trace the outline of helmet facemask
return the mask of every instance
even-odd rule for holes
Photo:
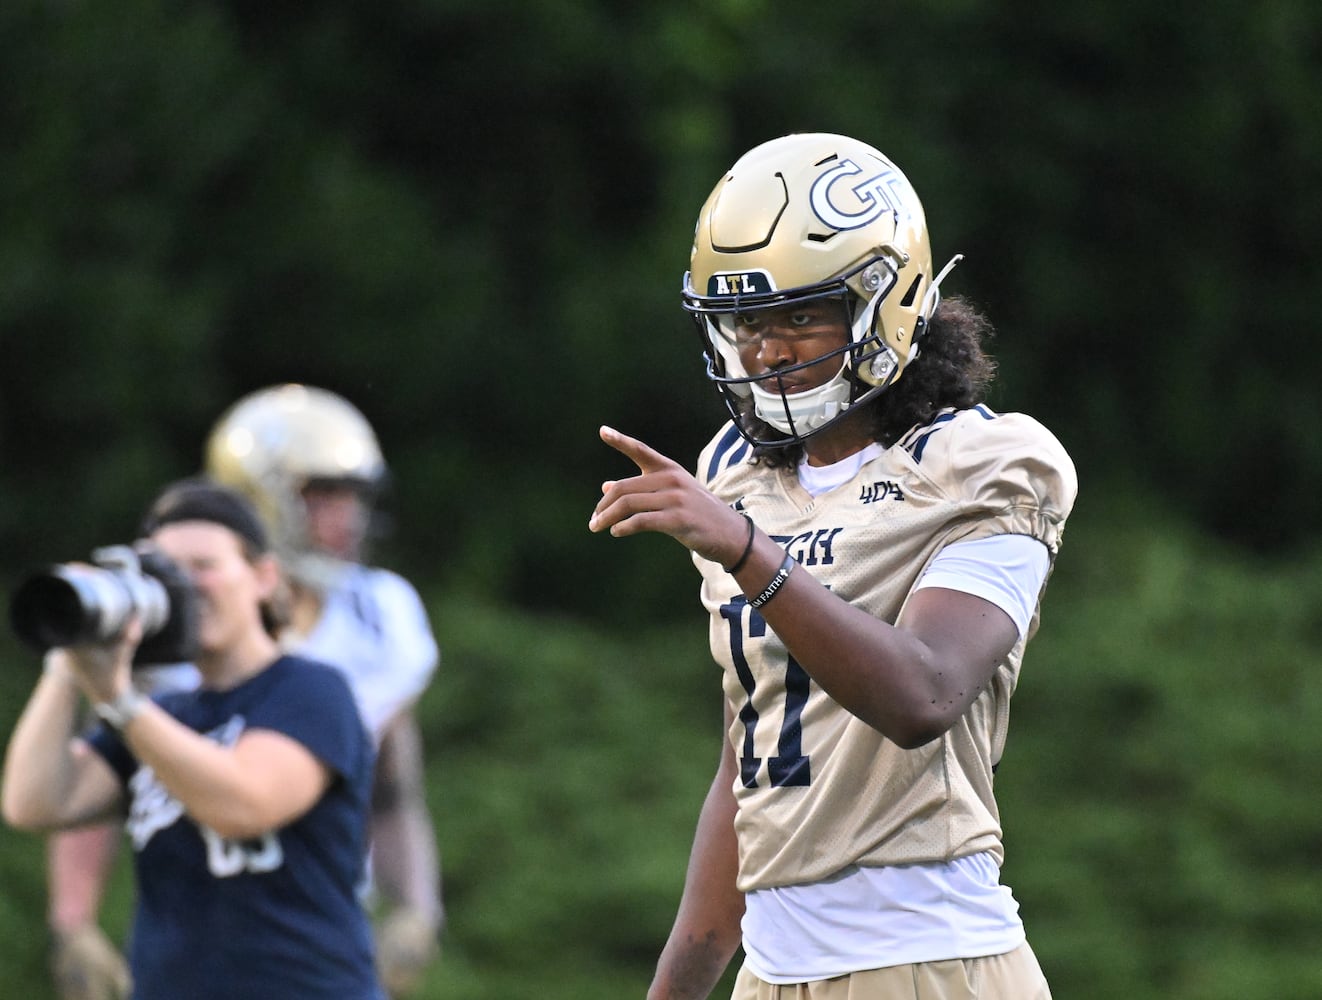
[[[378,483],[353,477],[330,477],[313,475],[303,481],[298,492],[300,502],[296,504],[300,515],[298,557],[305,567],[313,563],[322,563],[322,569],[300,570],[300,577],[314,576],[324,590],[350,564],[361,563],[366,559],[375,524]]]
[[[901,368],[900,360],[886,341],[879,326],[881,302],[896,288],[897,270],[882,256],[872,258],[842,276],[816,286],[788,290],[781,294],[743,297],[718,305],[703,303],[690,293],[686,275],[685,307],[691,312],[704,342],[708,377],[716,384],[741,433],[756,446],[776,446],[803,439],[841,420],[853,408],[875,397],[891,383]],[[849,335],[847,343],[822,355],[756,375],[749,375],[739,355],[735,329],[735,316],[829,297],[841,301]],[[832,377],[814,388],[787,393],[784,378],[827,362],[838,357],[840,366]],[[871,293],[865,298],[858,293],[860,288]],[[917,353],[912,349],[908,361]]]

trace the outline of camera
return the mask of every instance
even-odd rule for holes
[[[42,654],[51,648],[106,641],[118,636],[135,613],[143,627],[143,640],[134,654],[134,665],[144,665],[191,661],[197,652],[197,598],[190,581],[180,568],[148,541],[101,547],[91,553],[91,564],[76,563],[58,564],[26,577],[11,595],[10,622],[19,638]]]

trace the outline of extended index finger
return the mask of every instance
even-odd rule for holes
[[[640,440],[624,434],[608,426],[602,425],[599,431],[600,437],[605,443],[633,461],[644,474],[677,467],[676,463]]]

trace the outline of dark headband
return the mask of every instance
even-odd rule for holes
[[[145,537],[167,524],[184,521],[201,521],[214,523],[226,527],[245,540],[256,552],[263,553],[270,549],[266,531],[249,501],[240,493],[203,478],[179,480],[167,487],[152,504],[143,520],[140,532]]]

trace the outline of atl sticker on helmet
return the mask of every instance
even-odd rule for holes
[[[864,172],[852,159],[844,158],[820,175],[811,187],[809,198],[812,210],[823,223],[837,230],[847,231],[867,226],[888,212],[893,212],[897,218],[908,219],[914,215],[906,197],[911,190],[905,177],[892,167],[882,167],[880,171],[861,180],[850,182]]]
[[[712,296],[737,296],[759,294],[775,291],[775,285],[770,276],[765,270],[717,273],[709,277],[707,295]]]

